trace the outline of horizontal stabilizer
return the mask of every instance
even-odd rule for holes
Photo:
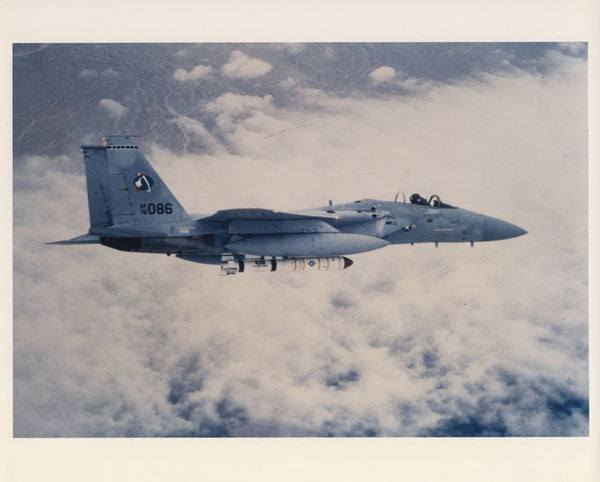
[[[87,244],[100,244],[100,238],[95,235],[86,234],[67,240],[45,243],[51,245],[66,245]]]
[[[91,230],[97,237],[118,238],[147,237],[168,237],[167,227],[163,226],[155,226],[162,229],[153,231],[141,229],[135,229],[135,225],[128,224],[127,227],[121,227],[124,225],[116,226],[111,226],[103,228],[91,228]]]

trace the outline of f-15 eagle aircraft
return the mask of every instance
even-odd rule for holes
[[[378,249],[393,244],[456,242],[473,242],[502,240],[526,234],[525,230],[507,222],[446,204],[436,194],[426,199],[417,194],[410,196],[409,201],[385,201],[366,199],[353,202],[310,209],[287,212],[249,208],[221,210],[211,215],[195,219],[190,217],[134,143],[134,136],[114,135],[105,137],[102,146],[82,145],[87,184],[90,224],[89,233],[75,238],[49,244],[99,244],[123,251],[151,253],[163,253],[194,262],[221,265],[221,274],[227,275],[252,271],[300,271],[344,269],[353,264],[347,255]]]

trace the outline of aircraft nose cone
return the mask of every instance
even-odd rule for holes
[[[527,234],[527,231],[516,225],[494,218],[488,218],[486,221],[486,239],[491,241],[498,240],[508,239]]]

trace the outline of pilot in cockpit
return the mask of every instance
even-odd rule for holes
[[[426,206],[429,205],[428,201],[417,193],[415,193],[410,196],[410,200],[411,204],[424,205]]]

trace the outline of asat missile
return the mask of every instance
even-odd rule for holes
[[[342,270],[350,267],[353,263],[351,259],[337,256],[339,257],[314,257],[292,258],[266,258],[225,259],[221,264],[221,275],[230,275],[245,272],[271,272],[280,271],[297,272]]]

